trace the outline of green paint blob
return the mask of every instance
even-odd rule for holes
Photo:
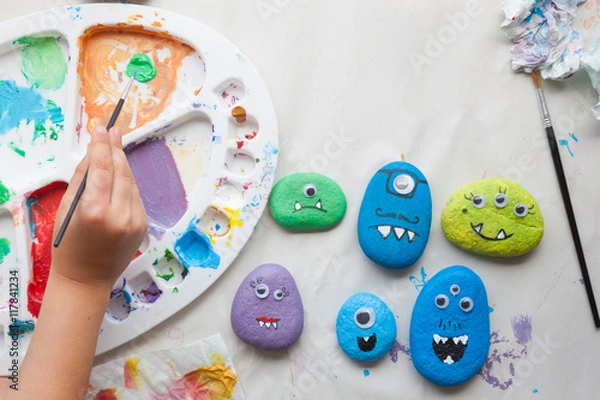
[[[174,255],[173,254],[169,249],[165,249],[164,252],[165,257],[167,261],[168,262],[169,262],[175,259]]]
[[[7,202],[10,198],[10,193],[7,187],[0,181],[0,204],[3,204]]]
[[[166,280],[164,281],[168,281],[171,279],[175,276],[174,270],[171,268],[169,268],[170,274],[161,274],[157,273],[156,276],[160,278]]]
[[[67,65],[65,57],[55,37],[22,37],[13,43],[23,45],[22,54],[22,72],[30,85],[47,90],[57,90],[64,84],[67,72]]]
[[[172,293],[179,293],[179,291],[177,287],[176,287],[172,289]]]
[[[0,264],[2,264],[4,260],[4,259],[10,252],[10,243],[8,239],[6,238],[0,238]]]
[[[25,151],[19,148],[11,142],[10,144],[9,142],[9,148],[22,157],[25,157],[26,153]]]
[[[143,83],[152,80],[156,75],[156,70],[153,65],[151,59],[145,54],[138,53],[134,54],[126,68],[126,73],[129,77],[133,76],[134,72],[137,71],[135,79],[136,80]]]

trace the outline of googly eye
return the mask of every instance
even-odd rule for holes
[[[460,288],[459,286],[455,284],[450,287],[450,290],[451,294],[455,296],[459,294],[460,292]]]
[[[475,208],[479,208],[479,209],[483,208],[486,204],[486,200],[484,196],[479,194],[477,194],[472,198],[472,202]]]
[[[518,203],[514,208],[514,212],[517,217],[521,218],[525,217],[528,213],[529,211],[528,207],[524,204],[522,203]]]
[[[473,308],[474,304],[472,299],[468,297],[465,297],[460,300],[460,308],[465,312],[470,312]]]
[[[354,318],[355,322],[358,327],[363,329],[367,329],[373,326],[375,322],[375,314],[372,308],[362,307],[355,312]]]
[[[401,174],[396,177],[393,182],[394,188],[396,192],[402,195],[407,195],[413,191],[415,186],[415,182],[413,178],[406,174]]]
[[[440,309],[444,309],[448,307],[449,303],[449,299],[446,295],[442,294],[440,294],[435,298],[435,302],[436,306]]]
[[[268,286],[265,284],[261,283],[256,286],[255,291],[256,296],[261,299],[268,297],[270,291]]]
[[[284,291],[280,289],[277,289],[273,294],[273,298],[274,296],[275,300],[280,301],[284,298]]]
[[[494,201],[495,206],[499,208],[505,208],[508,203],[508,198],[505,193],[500,193],[495,196]]]
[[[305,195],[305,196],[310,198],[315,196],[317,194],[317,190],[315,185],[313,184],[308,184],[304,186],[303,191]]]

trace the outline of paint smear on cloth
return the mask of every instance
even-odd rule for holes
[[[579,69],[581,52],[583,47],[583,40],[580,33],[573,28],[577,7],[584,0],[505,0],[502,5],[505,16],[501,26],[515,44],[512,49],[511,62],[513,70],[529,72],[539,68],[543,79],[566,79]]]
[[[128,65],[134,55],[144,54],[151,59],[157,74],[151,81],[144,83],[135,83],[119,117],[119,124],[126,134],[158,118],[170,103],[178,78],[178,73],[184,59],[195,52],[193,48],[164,32],[147,31],[141,26],[130,26],[120,25],[116,27],[97,26],[89,29],[79,38],[80,58],[78,70],[82,85],[80,93],[85,99],[84,109],[89,118],[87,128],[90,133],[96,125],[106,124],[118,100],[127,80],[125,73]]]

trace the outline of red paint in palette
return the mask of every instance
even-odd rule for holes
[[[28,285],[27,291],[28,299],[28,310],[34,317],[38,318],[50,270],[54,223],[60,202],[68,186],[65,182],[55,182],[32,193],[27,200],[27,205],[29,212],[29,220],[32,238],[31,252],[32,270],[31,279]]]

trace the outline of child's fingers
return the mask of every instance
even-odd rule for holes
[[[131,213],[132,190],[135,186],[134,178],[125,155],[122,149],[121,138],[121,131],[113,128],[110,132],[112,151],[112,160],[114,168],[114,177],[112,194],[111,199],[111,207],[116,210],[120,217],[124,221],[129,221],[131,217]],[[124,216],[122,213],[128,213]]]
[[[86,187],[82,196],[82,200],[89,199],[86,203],[93,205],[93,209],[86,209],[93,215],[100,216],[96,213],[104,213],[110,201],[112,194],[114,169],[112,157],[112,149],[110,136],[104,127],[98,126],[92,134],[89,152],[89,169]]]

